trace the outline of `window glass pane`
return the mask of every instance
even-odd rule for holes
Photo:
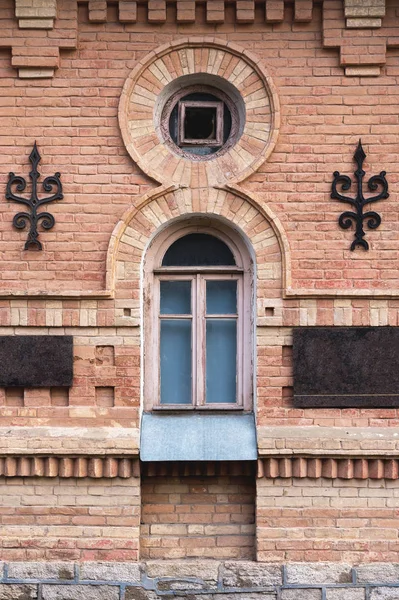
[[[160,310],[161,314],[191,314],[191,281],[160,281]]]
[[[237,339],[236,328],[237,326],[236,319],[207,319],[206,326],[206,403],[236,403],[236,355]]]
[[[237,310],[237,280],[208,280],[206,283],[206,308],[207,314],[236,314]]]
[[[233,266],[236,264],[232,253],[229,247],[220,239],[208,234],[198,233],[193,233],[178,239],[169,247],[165,254],[162,262],[162,266]]]
[[[184,126],[184,139],[208,140],[213,141],[216,139],[217,114],[216,107],[186,107],[183,128]]]
[[[187,319],[166,319],[161,321],[160,365],[161,367],[161,404],[191,404],[191,381],[192,377],[191,342],[191,320]]]

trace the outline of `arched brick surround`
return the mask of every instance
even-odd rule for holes
[[[237,188],[231,190],[214,188],[197,190],[189,188],[169,189],[164,188],[146,196],[140,205],[127,211],[113,232],[109,248],[107,268],[108,276],[107,287],[115,290],[116,299],[128,298],[140,288],[142,260],[147,246],[159,230],[175,219],[198,215],[220,218],[226,223],[240,232],[244,238],[249,239],[253,250],[257,277],[257,314],[258,320],[264,317],[267,299],[273,301],[275,305],[281,302],[282,290],[285,286],[289,277],[289,246],[284,232],[279,221],[270,210],[260,206],[255,200]],[[136,315],[139,320],[139,302],[137,301]]]
[[[119,121],[125,146],[133,159],[149,176],[162,183],[173,183],[197,188],[223,184],[227,181],[240,181],[258,169],[271,153],[277,141],[280,120],[279,103],[273,83],[258,58],[236,44],[215,39],[198,37],[179,40],[161,47],[147,55],[132,72],[126,81],[121,97],[119,108]],[[156,124],[157,103],[166,86],[180,77],[199,74],[217,77],[233,86],[243,99],[245,107],[245,126],[241,137],[229,151],[214,160],[202,162],[190,161],[173,153],[162,140]]]

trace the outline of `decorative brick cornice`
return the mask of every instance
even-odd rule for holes
[[[138,478],[141,474],[148,477],[223,477],[228,476],[249,477],[255,474],[254,462],[181,462],[140,463],[139,458],[86,456],[2,456],[0,460],[0,476],[9,477],[94,478]],[[272,479],[282,478],[339,479],[356,479],[395,480],[399,479],[399,458],[351,458],[313,457],[300,456],[282,457],[274,456],[257,459],[257,477]]]
[[[199,4],[199,0],[147,0],[147,10],[148,22],[156,24],[166,23],[167,17],[167,4],[176,4],[176,22],[181,23],[193,23],[196,19],[196,4]],[[219,24],[225,22],[225,9],[230,0],[205,0],[206,10],[206,19],[208,23]],[[265,21],[271,23],[283,22],[284,16],[284,0],[256,0],[256,4],[265,4]],[[255,19],[255,0],[236,0],[235,4],[236,14],[237,23],[253,23]],[[107,0],[89,0],[88,4],[89,12],[89,20],[93,22],[105,22],[107,18]],[[312,20],[313,0],[295,0],[294,9],[294,21],[307,22]],[[137,1],[125,0],[119,0],[118,5],[120,21],[134,23],[137,19]]]
[[[377,458],[357,458],[303,457],[284,457],[283,458],[273,457],[263,458],[258,460],[258,478],[307,478],[316,479],[320,478],[335,479],[385,479],[394,480],[399,479],[399,460],[395,458],[389,458],[385,459]]]
[[[45,456],[6,456],[0,458],[0,476],[11,477],[49,477],[72,478],[128,478],[140,476],[140,466],[138,458],[114,457],[105,457],[87,456],[83,457]]]

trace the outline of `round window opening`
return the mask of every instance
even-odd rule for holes
[[[213,86],[193,85],[179,90],[169,98],[163,109],[161,119],[161,128],[164,140],[175,153],[193,160],[208,160],[222,154],[235,144],[239,137],[239,116],[236,104],[228,95]]]

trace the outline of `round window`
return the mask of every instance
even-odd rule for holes
[[[194,160],[206,160],[222,154],[235,143],[239,136],[239,115],[236,105],[228,95],[213,86],[193,85],[181,89],[170,97],[163,108],[161,116],[161,129],[165,143],[176,153]]]

